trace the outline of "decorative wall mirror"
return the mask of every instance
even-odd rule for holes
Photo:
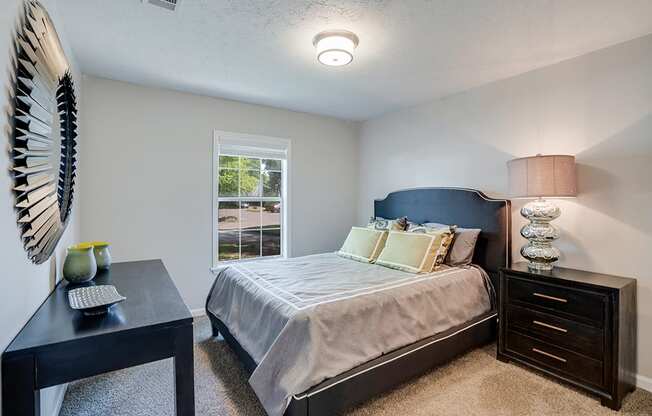
[[[77,107],[74,84],[68,63],[55,28],[46,10],[38,1],[29,0],[24,3],[24,7],[15,39],[16,55],[14,80],[11,149],[15,204],[22,241],[29,258],[35,263],[40,264],[50,258],[69,221],[72,205],[76,165]]]

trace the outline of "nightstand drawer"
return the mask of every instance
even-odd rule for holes
[[[509,304],[506,308],[508,330],[516,329],[536,337],[543,337],[552,344],[601,360],[604,352],[604,335],[601,329],[531,309]]]
[[[507,280],[508,284],[507,290],[509,302],[519,301],[545,309],[552,313],[559,312],[572,315],[589,320],[594,326],[603,327],[604,321],[605,306],[607,301],[607,296],[597,293],[540,282],[528,281],[510,275]]]
[[[597,387],[603,387],[603,362],[556,347],[528,336],[512,331],[508,331],[506,339],[506,349],[511,352],[515,353],[530,362],[541,367],[576,380],[585,382]]]

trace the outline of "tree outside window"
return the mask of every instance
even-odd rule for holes
[[[220,154],[218,165],[219,178],[218,185],[218,226],[218,243],[217,256],[219,261],[225,261],[275,256],[281,256],[282,239],[283,175],[284,160],[270,159]]]

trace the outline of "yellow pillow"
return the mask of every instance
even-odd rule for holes
[[[443,229],[441,230],[435,230],[425,233],[417,233],[390,231],[385,246],[375,264],[391,268],[414,273],[427,273],[434,270],[438,267],[437,260],[443,261],[445,255],[445,251],[442,256],[442,250],[447,250],[452,236],[450,230]]]
[[[337,253],[339,256],[363,262],[370,263],[375,261],[382,250],[388,233],[386,230],[379,230],[361,227],[352,227],[342,247]]]

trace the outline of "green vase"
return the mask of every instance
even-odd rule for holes
[[[97,270],[97,265],[94,253],[93,252],[93,245],[89,244],[80,244],[68,247],[66,259],[65,258],[63,269],[63,277],[69,282],[74,284],[83,283],[89,281],[95,277]]]
[[[111,265],[111,257],[109,247],[110,246],[108,242],[104,242],[96,241],[97,242],[92,242],[94,254],[97,265],[98,270],[108,270]]]

